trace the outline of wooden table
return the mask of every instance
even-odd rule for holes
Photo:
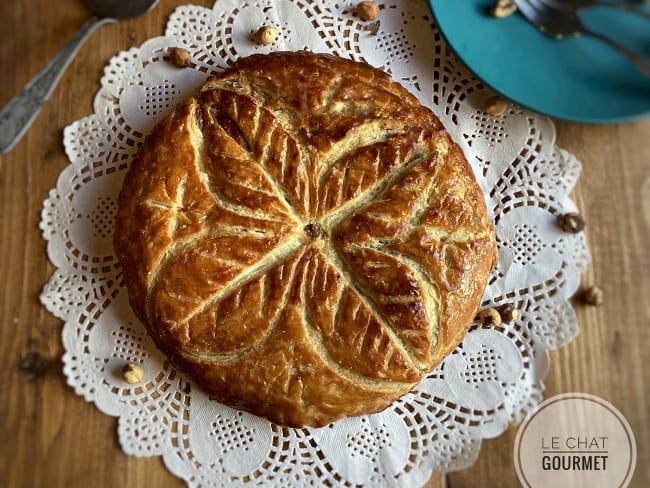
[[[42,204],[61,170],[68,164],[62,145],[62,128],[92,111],[92,101],[106,62],[116,53],[162,33],[168,14],[184,0],[162,0],[157,8],[136,20],[101,27],[85,44],[24,139],[8,155],[0,156],[0,274],[5,282],[0,291],[0,487],[70,487],[183,486],[163,466],[160,458],[139,459],[123,454],[117,442],[116,421],[74,394],[62,375],[61,323],[40,306],[37,296],[53,271],[38,226]],[[650,364],[650,130],[650,118],[620,125],[557,124],[559,145],[574,153],[584,163],[584,171],[573,196],[588,221],[586,232],[593,260],[582,282],[602,284],[606,292],[605,305],[598,308],[575,304],[582,332],[573,343],[552,354],[552,365],[546,381],[546,395],[577,391],[599,395],[619,408],[632,426],[638,444],[638,463],[633,486],[650,486],[650,373],[645,370]],[[4,0],[0,5],[0,105],[4,105],[53,57],[89,15],[81,0],[54,2],[43,0]],[[496,439],[485,441],[478,462],[466,471],[445,475],[434,474],[427,486],[468,487],[517,486],[512,459],[515,426]],[[194,0],[195,4],[211,6],[212,0]]]

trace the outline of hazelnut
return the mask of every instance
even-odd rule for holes
[[[489,327],[494,326],[499,326],[502,322],[501,317],[497,310],[493,308],[489,307],[482,310],[478,313],[475,320],[483,326]]]
[[[191,59],[190,54],[186,49],[177,47],[173,47],[169,49],[170,61],[173,65],[180,68],[189,67],[191,63]]]
[[[512,0],[497,0],[495,4],[491,7],[490,12],[491,15],[498,18],[504,18],[509,16],[517,10],[517,6],[515,4]]]
[[[357,13],[362,20],[367,21],[375,20],[377,18],[379,11],[379,7],[375,2],[369,1],[361,1],[357,6]]]
[[[604,302],[604,292],[603,288],[599,286],[593,285],[583,291],[582,296],[583,301],[588,304],[594,306],[601,306]]]
[[[493,96],[486,100],[484,108],[485,112],[491,115],[496,116],[500,116],[504,114],[507,110],[509,106],[508,102],[502,98],[498,96]]]
[[[498,308],[498,312],[501,318],[502,322],[507,323],[513,322],[518,319],[519,313],[518,309],[514,305],[510,304],[504,304]]]
[[[259,42],[264,45],[268,45],[272,44],[276,41],[278,34],[277,27],[267,25],[262,27],[258,30],[257,35]]]
[[[143,380],[144,376],[144,372],[142,366],[138,364],[133,363],[129,363],[122,368],[123,379],[130,384],[135,384],[139,383]]]
[[[563,231],[570,233],[578,233],[582,231],[585,227],[585,222],[583,218],[580,214],[573,212],[558,216],[558,224]]]

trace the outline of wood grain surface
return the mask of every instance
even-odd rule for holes
[[[115,420],[77,396],[66,384],[62,372],[61,322],[39,305],[38,295],[52,272],[38,226],[42,204],[67,161],[62,144],[62,129],[71,122],[92,113],[92,101],[105,65],[114,54],[162,33],[169,13],[184,1],[162,0],[154,10],[137,19],[101,27],[86,42],[26,136],[9,154],[0,157],[0,274],[4,282],[0,289],[0,487],[180,487],[183,483],[168,472],[158,457],[141,459],[124,455],[118,443]],[[593,260],[582,282],[602,284],[606,292],[605,305],[597,308],[575,303],[582,333],[570,345],[552,353],[550,370],[546,382],[546,395],[577,391],[595,394],[613,403],[628,418],[637,439],[638,462],[632,487],[650,486],[650,374],[646,369],[650,363],[650,118],[633,123],[595,126],[557,122],[558,144],[575,154],[584,164],[583,174],[573,196],[587,220],[586,232]],[[82,1],[6,0],[0,3],[0,107],[9,101],[58,51],[90,15]],[[518,487],[512,460],[516,425],[500,436],[484,442],[478,461],[466,471],[446,475],[434,474],[426,487]],[[211,6],[212,0],[194,0],[193,4]]]

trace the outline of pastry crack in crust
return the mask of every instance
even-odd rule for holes
[[[322,425],[342,417],[379,411],[404,394],[439,363],[463,338],[479,305],[488,276],[496,261],[496,246],[482,194],[459,147],[449,137],[435,116],[385,73],[362,63],[311,53],[279,53],[240,59],[232,68],[212,78],[152,131],[128,172],[119,200],[115,243],[132,307],[158,346],[174,364],[210,394],[225,403],[291,426]]]

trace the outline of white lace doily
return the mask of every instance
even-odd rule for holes
[[[572,155],[556,147],[554,125],[547,119],[512,106],[503,116],[489,116],[480,109],[491,93],[459,64],[440,38],[425,0],[381,2],[378,21],[364,23],[353,13],[355,1],[331,2],[324,0],[218,0],[212,9],[184,5],[171,14],[165,35],[114,57],[106,67],[91,115],[65,128],[64,143],[71,165],[64,170],[44,205],[41,226],[51,261],[57,269],[42,293],[42,303],[63,321],[64,373],[75,392],[118,420],[119,439],[125,453],[137,456],[162,455],[167,467],[191,486],[255,485],[286,486],[420,486],[436,471],[458,470],[475,462],[482,439],[497,436],[542,400],[543,380],[549,368],[548,351],[568,343],[579,331],[569,300],[589,259],[583,236],[563,233],[556,226],[557,214],[576,209],[568,196],[579,175],[580,165]],[[465,151],[484,191],[497,231],[500,259],[484,298],[484,305],[512,302],[520,310],[518,321],[493,328],[474,328],[458,348],[412,392],[381,413],[344,420],[322,429],[288,429],[212,401],[166,363],[131,311],[112,244],[117,195],[133,155],[152,126],[207,77],[244,55],[274,51],[303,49],[334,53],[383,67],[433,109]],[[180,70],[166,62],[166,49],[178,45],[190,51],[194,67]],[[128,385],[119,374],[125,362],[142,363],[146,379],[139,385]],[[272,46],[255,43],[254,33],[262,24],[276,25],[280,37]]]

